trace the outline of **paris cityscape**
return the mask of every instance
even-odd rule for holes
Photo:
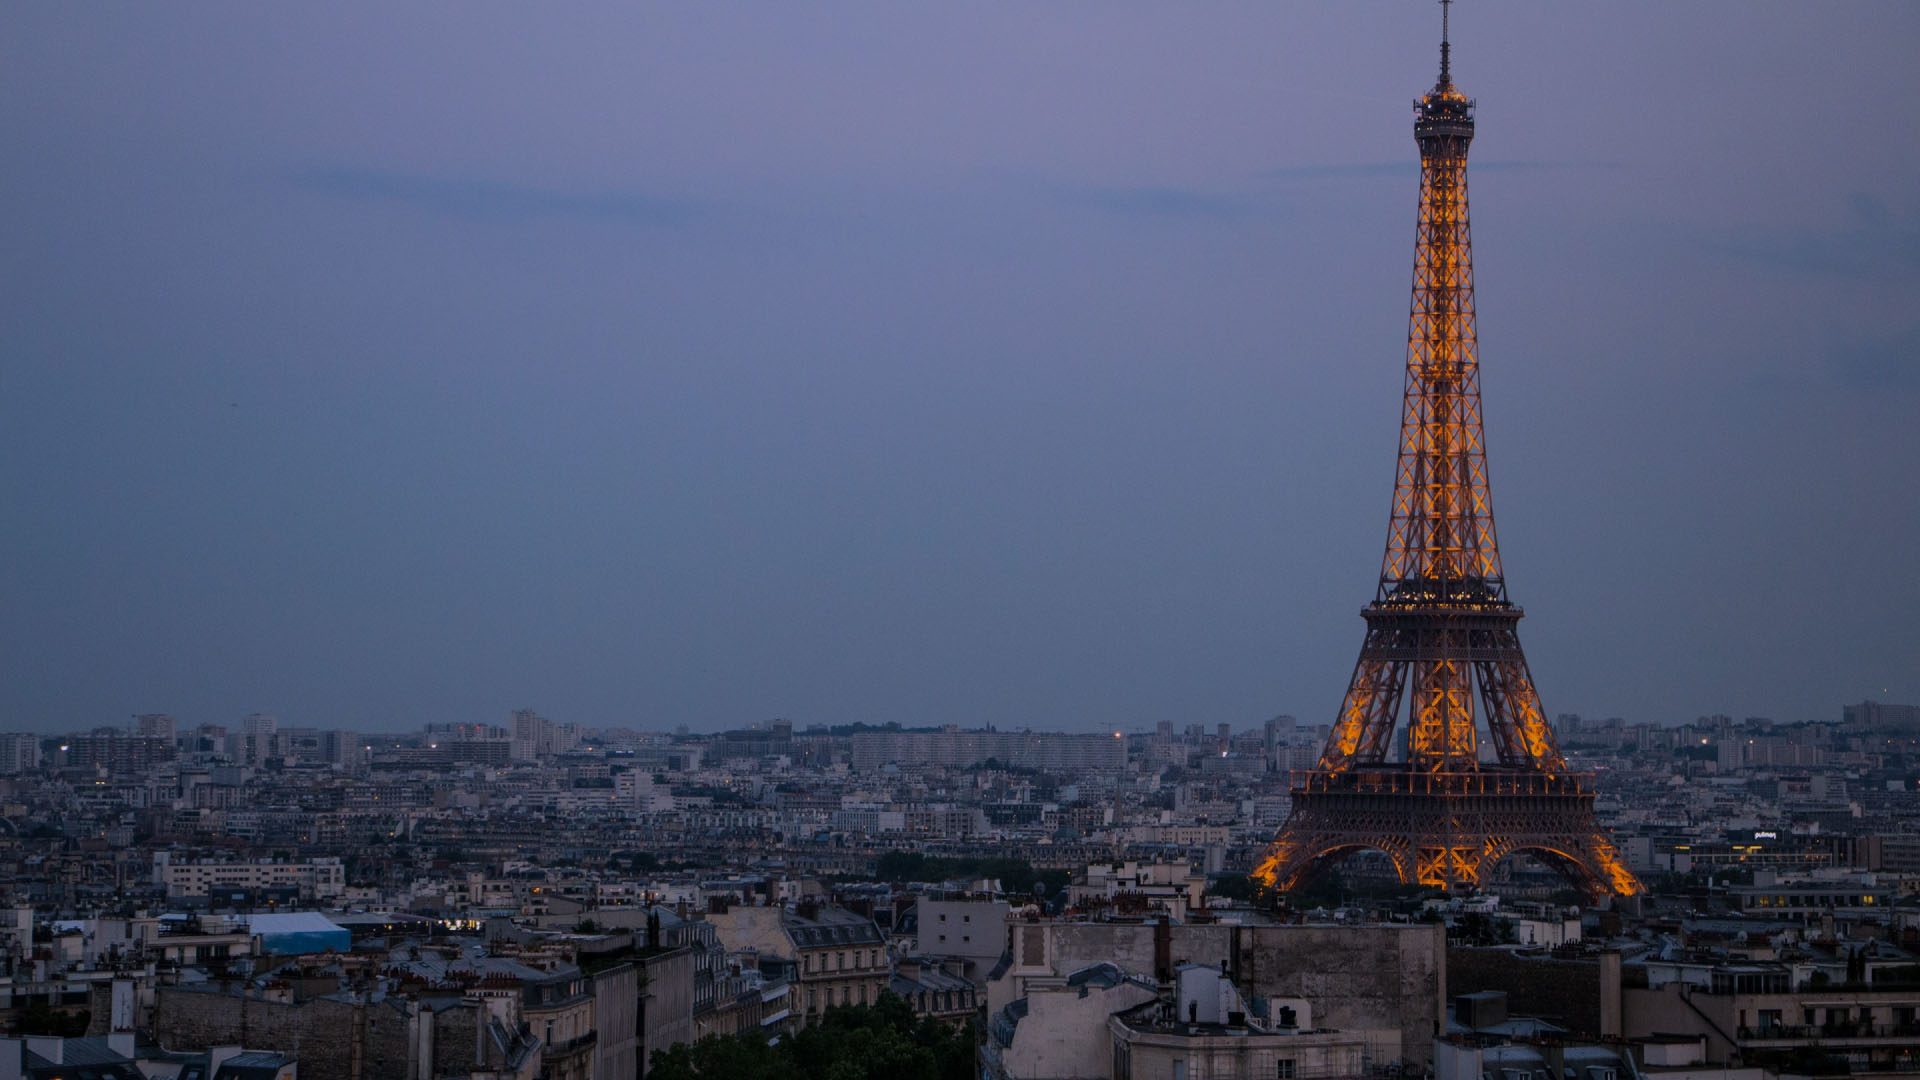
[[[858,1080],[1765,1080],[1920,1073],[1920,580],[1904,550],[1920,527],[1915,173],[1920,151],[1801,121],[1847,101],[1880,123],[1912,96],[1920,14],[1899,5],[1556,11],[1447,0],[1325,12],[1143,10],[715,12],[478,9],[13,11],[6,107],[21,190],[7,223],[10,547],[0,748],[0,1080]],[[1658,99],[1735,129],[1631,144],[1551,143],[1567,129],[1663,131]],[[1767,179],[1747,135],[1786,129],[1826,149]],[[1701,197],[1685,221],[1642,215],[1651,186]],[[1750,223],[1823,192],[1839,216]],[[1133,186],[1077,187],[1062,177],[1091,162]],[[783,152],[780,204],[745,178]],[[1038,185],[1007,172],[1045,160],[1067,171]],[[1285,117],[1258,137],[1221,118]],[[1004,368],[974,353],[1019,338]]]

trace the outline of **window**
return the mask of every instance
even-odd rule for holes
[[[1292,1058],[1282,1058],[1275,1061],[1275,1080],[1295,1080],[1296,1074],[1296,1061]]]

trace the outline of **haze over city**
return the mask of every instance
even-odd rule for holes
[[[1432,83],[1438,17],[1429,4],[905,8],[887,5],[514,8],[426,4],[309,7],[16,5],[0,16],[0,265],[1,729],[60,732],[165,711],[192,725],[267,711],[289,724],[374,730],[500,720],[519,706],[580,726],[725,728],[763,720],[1019,726],[1074,731],[1333,717],[1378,577],[1399,415],[1418,166],[1407,105]],[[1842,702],[1920,700],[1920,484],[1920,148],[1912,137],[1920,11],[1905,3],[1538,6],[1475,0],[1454,5],[1454,79],[1480,103],[1471,174],[1488,452],[1508,582],[1546,710],[1673,724],[1707,712],[1836,721]]]

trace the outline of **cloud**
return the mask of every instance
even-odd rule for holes
[[[1401,161],[1330,163],[1289,166],[1268,170],[1260,174],[1260,179],[1275,183],[1334,179],[1345,180],[1387,179],[1404,181],[1419,177],[1421,167],[1416,156]],[[1475,160],[1469,159],[1469,173],[1540,171],[1577,169],[1588,170],[1619,167],[1615,162],[1580,162],[1537,160]]]
[[[1858,193],[1849,199],[1853,221],[1840,228],[1829,230],[1750,230],[1737,235],[1723,235],[1708,240],[1709,246],[1720,253],[1790,272],[1849,279],[1903,277],[1920,274],[1920,219],[1913,215],[1898,218],[1880,200]]]
[[[1060,189],[1059,194],[1068,201],[1120,216],[1224,220],[1238,219],[1247,215],[1253,208],[1246,198],[1165,186]]]
[[[692,200],[628,191],[569,191],[479,180],[424,176],[349,167],[312,167],[293,171],[288,178],[297,189],[348,201],[398,203],[441,214],[476,221],[517,222],[540,218],[572,218],[642,224],[679,224],[703,212],[707,207]]]
[[[1845,386],[1875,393],[1920,391],[1920,322],[1888,334],[1865,337],[1839,336],[1828,357],[1829,368],[1836,379]]]
[[[1420,175],[1418,160],[1407,161],[1364,163],[1335,163],[1289,166],[1266,171],[1260,174],[1261,179],[1271,182],[1305,181],[1331,179],[1394,179],[1403,180]]]

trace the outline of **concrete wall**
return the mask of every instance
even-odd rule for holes
[[[794,949],[783,928],[784,911],[779,906],[769,907],[734,907],[723,913],[708,914],[706,918],[714,927],[722,944],[730,951],[756,949],[761,955],[794,959]]]
[[[1619,954],[1604,954],[1591,959],[1578,960],[1518,955],[1508,949],[1459,947],[1447,949],[1448,995],[1488,991],[1505,991],[1511,1013],[1543,1019],[1566,1028],[1575,1035],[1617,1037],[1623,1034]]]
[[[1392,924],[1361,926],[1286,926],[1242,928],[1238,945],[1241,957],[1229,967],[1237,982],[1266,997],[1305,997],[1314,1007],[1315,1024],[1345,1031],[1391,1028],[1401,1032],[1401,1059],[1425,1065],[1431,1055],[1431,1039],[1444,1028],[1448,968],[1442,924]]]
[[[693,952],[683,948],[639,960],[640,976],[640,1049],[643,1077],[650,1066],[653,1054],[676,1043],[693,1042]]]
[[[1013,1043],[1000,1054],[1009,1077],[1091,1080],[1112,1075],[1112,1051],[1108,1020],[1112,1014],[1154,999],[1155,992],[1128,981],[1106,989],[1092,988],[1083,996],[1079,988],[1040,989],[1028,995],[1028,1012],[1015,1029]]]
[[[1216,966],[1224,962],[1243,995],[1307,998],[1317,1025],[1346,1030],[1393,1028],[1402,1032],[1400,1055],[1406,1061],[1425,1064],[1431,1057],[1431,1039],[1444,1025],[1447,973],[1444,927],[1439,924],[1405,924],[1236,926],[1220,924],[1170,926],[1165,961],[1170,969],[1188,961]],[[1006,976],[989,986],[989,1010],[996,1010],[1023,994],[1027,978],[1056,978],[1106,960],[1134,974],[1156,978],[1155,925],[1148,923],[1014,923],[1013,964]]]
[[[234,995],[169,987],[157,990],[154,1027],[161,1045],[169,1050],[199,1052],[216,1045],[240,1045],[274,1050],[297,1057],[304,1080],[408,1080],[412,1021],[405,1007],[396,1002],[357,1005],[322,999],[296,1005]]]
[[[486,1023],[487,1013],[479,1008],[453,1006],[434,1015],[432,1047],[431,1051],[432,1077],[461,1075],[474,1069],[477,1063],[486,1061],[481,1049],[481,1027]]]
[[[596,1047],[592,1074],[595,1080],[630,1080],[640,1074],[641,1033],[640,1028],[640,969],[632,964],[623,964],[592,976],[595,1015]]]
[[[1005,900],[938,900],[922,899],[917,902],[918,948],[922,954],[937,956],[956,956],[974,960],[982,973],[992,967],[1004,951],[1008,905]]]

